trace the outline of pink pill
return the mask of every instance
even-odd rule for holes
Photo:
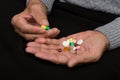
[[[76,46],[77,51],[79,48],[80,50],[80,46]]]
[[[74,44],[75,43],[78,41],[74,40]]]

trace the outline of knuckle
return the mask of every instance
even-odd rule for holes
[[[23,32],[24,31],[24,27],[20,25],[24,24],[23,23],[19,14],[18,14],[14,16],[13,17],[11,21],[11,23],[15,29],[19,29],[20,32]],[[18,32],[17,30],[16,32]]]
[[[11,19],[11,24],[15,25],[15,23],[19,21],[19,17],[20,16],[16,15],[12,17],[14,18]]]
[[[16,19],[16,15],[12,17],[11,21],[12,25],[14,23]]]

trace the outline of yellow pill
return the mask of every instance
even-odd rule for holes
[[[46,26],[42,25],[41,27],[42,29],[46,29]]]
[[[73,38],[70,38],[69,41],[72,42],[73,42]]]

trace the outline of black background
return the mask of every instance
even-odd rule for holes
[[[11,79],[18,80],[26,80],[24,79],[31,80],[120,80],[120,48],[109,51],[106,51],[102,57],[97,63],[84,65],[83,66],[79,66],[72,68],[71,69],[66,66],[60,65],[56,65],[52,63],[35,58],[34,56],[25,52],[25,46],[27,42],[26,40],[25,40],[16,33],[15,33],[13,28],[11,24],[11,18],[16,14],[24,10],[26,3],[25,5],[25,0],[4,0],[0,1],[0,50],[0,80],[9,80],[7,79],[13,80]],[[89,10],[68,4],[60,3],[56,3],[58,4],[55,4],[52,12],[49,16],[50,26],[58,27],[61,31],[60,35],[57,37],[59,38],[63,36],[66,36],[70,34],[90,29],[93,29],[97,27],[105,24],[111,21],[118,16],[116,15],[115,15]]]

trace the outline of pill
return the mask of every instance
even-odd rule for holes
[[[77,51],[79,48],[80,50],[80,46],[76,46]]]
[[[81,39],[77,41],[77,44],[80,45],[83,43],[83,40]]]
[[[62,49],[60,48],[56,50],[59,52],[62,52]]]
[[[42,29],[46,29],[46,26],[42,25],[41,27]]]
[[[50,27],[48,26],[47,25],[45,29],[47,30],[50,30]]]
[[[65,51],[69,51],[71,49],[68,47],[64,47],[63,51],[64,50]]]
[[[72,42],[73,42],[73,38],[70,38],[69,41]]]
[[[67,41],[63,41],[62,45],[65,47],[69,47],[69,42]]]
[[[74,46],[75,45],[74,42],[70,42],[70,46]]]

